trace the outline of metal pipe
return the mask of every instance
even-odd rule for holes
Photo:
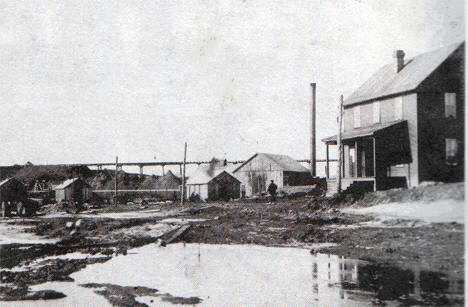
[[[310,163],[311,175],[316,178],[316,83],[311,83],[312,90],[311,113],[311,150],[310,155],[311,153],[311,159]]]

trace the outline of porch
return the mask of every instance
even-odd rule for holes
[[[378,124],[363,128],[358,128],[346,131],[342,133],[342,140],[343,148],[342,152],[341,179],[341,190],[351,192],[355,191],[359,193],[370,191],[382,190],[406,185],[406,178],[391,176],[391,170],[392,166],[411,162],[411,157],[407,124],[407,121],[398,121],[385,124]],[[338,183],[337,179],[330,176],[329,167],[329,145],[337,145],[337,136],[332,136],[323,140],[326,144],[326,160],[327,196],[335,195],[338,191]]]

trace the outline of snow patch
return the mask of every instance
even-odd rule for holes
[[[464,224],[464,202],[457,200],[439,200],[431,202],[421,202],[421,201],[402,203],[394,203],[382,204],[365,208],[346,208],[341,211],[347,213],[365,215],[372,215],[384,219],[398,219],[421,220],[430,223],[447,223],[454,222]]]

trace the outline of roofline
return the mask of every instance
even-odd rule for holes
[[[219,176],[223,173],[225,173],[236,180],[240,183],[242,182],[237,178],[235,177],[231,174],[225,170],[224,170],[217,175],[209,180],[207,183],[209,183]]]
[[[236,172],[246,164],[256,157],[258,154],[259,156],[259,153],[255,153],[254,155],[242,163],[240,166],[233,170],[233,174],[234,173]]]
[[[354,102],[350,104],[344,105],[343,106],[344,110],[350,107],[355,107],[353,106],[367,104],[372,102],[384,100],[414,93],[416,93],[419,86],[419,85],[415,88],[410,90],[404,91],[399,92],[387,95],[375,97],[370,99]]]
[[[201,183],[186,183],[186,185],[201,185],[208,184],[216,178],[223,173],[225,173],[239,182],[241,182],[240,180],[225,170],[222,170],[220,173],[210,179],[209,181]]]
[[[383,100],[403,95],[412,93],[417,92],[417,91],[421,84],[423,82],[431,75],[441,66],[455,53],[461,48],[464,48],[465,44],[465,43],[464,39],[463,41],[456,43],[454,43],[454,45],[458,44],[458,48],[457,46],[442,62],[419,84],[413,89],[405,91],[397,92],[392,94],[381,96],[377,96],[369,99],[358,101],[348,104],[345,103],[343,106],[344,109],[355,106],[360,104],[364,104],[379,100]],[[434,50],[417,55],[417,56],[434,51],[438,50],[436,49]],[[412,58],[411,59],[411,60],[415,58],[416,56]]]

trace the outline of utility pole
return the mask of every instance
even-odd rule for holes
[[[185,202],[185,181],[186,163],[187,145],[187,144],[185,141],[184,148],[184,157],[183,161],[182,178],[182,183],[181,200],[181,205],[183,206]]]
[[[339,129],[337,137],[337,143],[339,150],[338,164],[337,177],[337,188],[339,194],[341,191],[341,186],[342,166],[343,162],[342,159],[343,153],[342,134],[342,130],[343,110],[343,95],[340,96],[339,115]]]
[[[115,171],[114,189],[114,205],[117,205],[117,183],[118,167],[118,156],[116,156]]]

